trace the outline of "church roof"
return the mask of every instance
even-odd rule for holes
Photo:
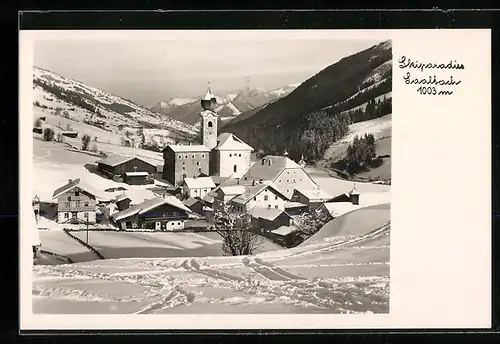
[[[213,94],[212,95],[210,84],[205,95],[203,98],[203,100],[210,100],[216,98]]]
[[[222,133],[218,136],[217,141],[217,146],[213,149],[218,150],[230,150],[249,151],[253,151],[253,148],[231,133]]]

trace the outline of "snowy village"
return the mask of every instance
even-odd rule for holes
[[[389,286],[391,89],[392,56],[390,42],[382,42],[359,52],[371,68],[361,79],[349,80],[354,86],[349,97],[338,102],[334,99],[321,112],[339,106],[332,116],[343,115],[349,119],[322,123],[316,112],[307,119],[309,131],[285,139],[255,118],[268,111],[276,115],[289,112],[286,100],[291,98],[294,110],[304,106],[309,80],[273,92],[273,97],[245,111],[237,110],[240,95],[223,98],[216,94],[217,83],[209,82],[202,97],[186,101],[174,100],[168,106],[189,115],[189,120],[176,119],[174,111],[166,116],[155,111],[168,111],[164,101],[153,111],[133,102],[39,67],[33,68],[33,185],[32,199],[33,221],[33,310],[39,313],[64,314],[81,312],[98,314],[234,313],[388,313]],[[293,122],[273,126],[288,132],[294,128]],[[248,87],[243,94],[250,99]]]

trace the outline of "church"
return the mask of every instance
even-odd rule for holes
[[[200,132],[200,140],[199,144],[182,145],[168,145],[162,150],[164,162],[163,176],[167,181],[173,185],[179,185],[186,178],[190,178],[208,176],[218,176],[222,178],[240,178],[250,169],[251,163],[251,155],[253,148],[231,133],[222,133],[217,136],[218,120],[218,115],[215,111],[217,104],[216,97],[212,94],[210,86],[201,101],[201,105],[203,109],[200,114],[201,119]]]

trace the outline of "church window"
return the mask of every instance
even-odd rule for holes
[[[272,208],[271,207],[271,205],[268,205],[268,209]]]
[[[275,205],[275,209],[278,209],[278,205]]]
[[[203,154],[201,156],[203,160],[205,158],[205,154]]]
[[[200,166],[198,169],[198,172],[201,172],[202,170]]]
[[[208,127],[211,127],[209,128],[213,127],[213,125],[212,121],[209,121],[208,123]]]
[[[200,164],[198,160],[197,165],[199,165]]]
[[[233,168],[233,172],[236,173],[237,171],[237,165],[234,165]]]
[[[229,154],[229,157],[232,157],[232,154]]]
[[[258,200],[256,199],[258,198],[254,197],[254,201]]]
[[[241,154],[237,155],[240,157],[241,157]]]
[[[185,158],[188,159],[188,155],[186,153]]]
[[[182,159],[182,155],[179,154],[178,157],[178,159]]]
[[[278,198],[277,194],[276,196],[275,194],[275,200],[279,199]]]
[[[195,155],[193,153],[192,158],[193,159],[195,159]]]

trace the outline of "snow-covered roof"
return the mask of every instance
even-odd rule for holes
[[[138,205],[132,206],[124,210],[119,212],[112,215],[112,218],[116,221],[138,214],[143,214],[162,205],[167,204],[171,205],[181,210],[191,213],[192,211],[188,208],[178,199],[175,197],[171,196],[169,197],[158,197],[145,201]]]
[[[277,217],[284,213],[288,215],[289,216],[284,210],[273,208],[267,208],[259,206],[256,206],[250,210],[250,215],[255,218],[260,218],[265,219],[270,221],[274,221]]]
[[[216,99],[216,98],[212,93],[210,87],[209,87],[206,93],[203,98],[203,100],[207,100]]]
[[[148,164],[156,167],[156,164],[151,163],[151,162],[139,157],[135,156],[127,156],[115,154],[115,155],[110,156],[96,161],[96,163],[105,165],[113,167],[119,165],[120,165],[131,160],[136,159],[140,160]]]
[[[292,160],[287,157],[283,156],[275,156],[269,155],[265,157],[254,163],[241,179],[246,180],[250,180],[254,179],[257,180],[261,179],[266,180],[270,180],[274,181],[281,173],[284,169],[294,168],[299,169],[302,167],[296,163]]]
[[[148,176],[149,174],[150,173],[143,171],[145,172],[125,172],[125,175],[129,177],[134,176]]]
[[[218,150],[227,150],[234,151],[232,150],[241,151],[253,151],[253,148],[231,133],[221,133],[217,139],[217,146],[213,149]]]
[[[185,177],[184,182],[189,189],[206,188],[215,188],[216,185],[211,177],[197,177],[195,178],[186,178]]]
[[[81,182],[80,178],[77,178],[77,179],[70,181],[65,185],[55,190],[53,194],[52,199],[54,199],[58,197],[64,193],[76,187],[86,191],[87,192],[97,198],[95,192],[91,190],[93,189]]]
[[[288,208],[294,208],[307,207],[307,205],[299,202],[289,202],[285,203],[285,209]]]
[[[187,199],[182,202],[185,206],[189,207],[201,201],[198,201],[200,200],[191,197]]]
[[[207,195],[203,197],[202,200],[209,203],[213,203],[214,201],[214,197]]]
[[[317,200],[328,200],[333,198],[333,196],[332,196],[326,192],[318,188],[316,189],[295,189],[296,192],[300,193],[312,201]]]
[[[295,232],[298,231],[298,228],[294,226],[282,226],[277,229],[272,231],[271,233],[282,236],[285,236]]]
[[[263,191],[267,189],[280,196],[287,201],[288,198],[280,192],[278,188],[273,186],[271,183],[267,182],[263,184],[249,185],[244,185],[245,191],[230,201],[241,204],[245,204]]]
[[[226,186],[220,187],[220,190],[226,195],[240,195],[246,191],[245,186],[241,185],[233,185],[231,186]]]
[[[120,201],[128,199],[130,200],[130,199],[126,194],[122,193],[122,194],[117,195],[115,199],[116,202],[120,202]]]
[[[209,148],[203,145],[167,145],[163,150],[163,151],[169,148],[174,152],[176,153],[191,152],[210,152]]]

